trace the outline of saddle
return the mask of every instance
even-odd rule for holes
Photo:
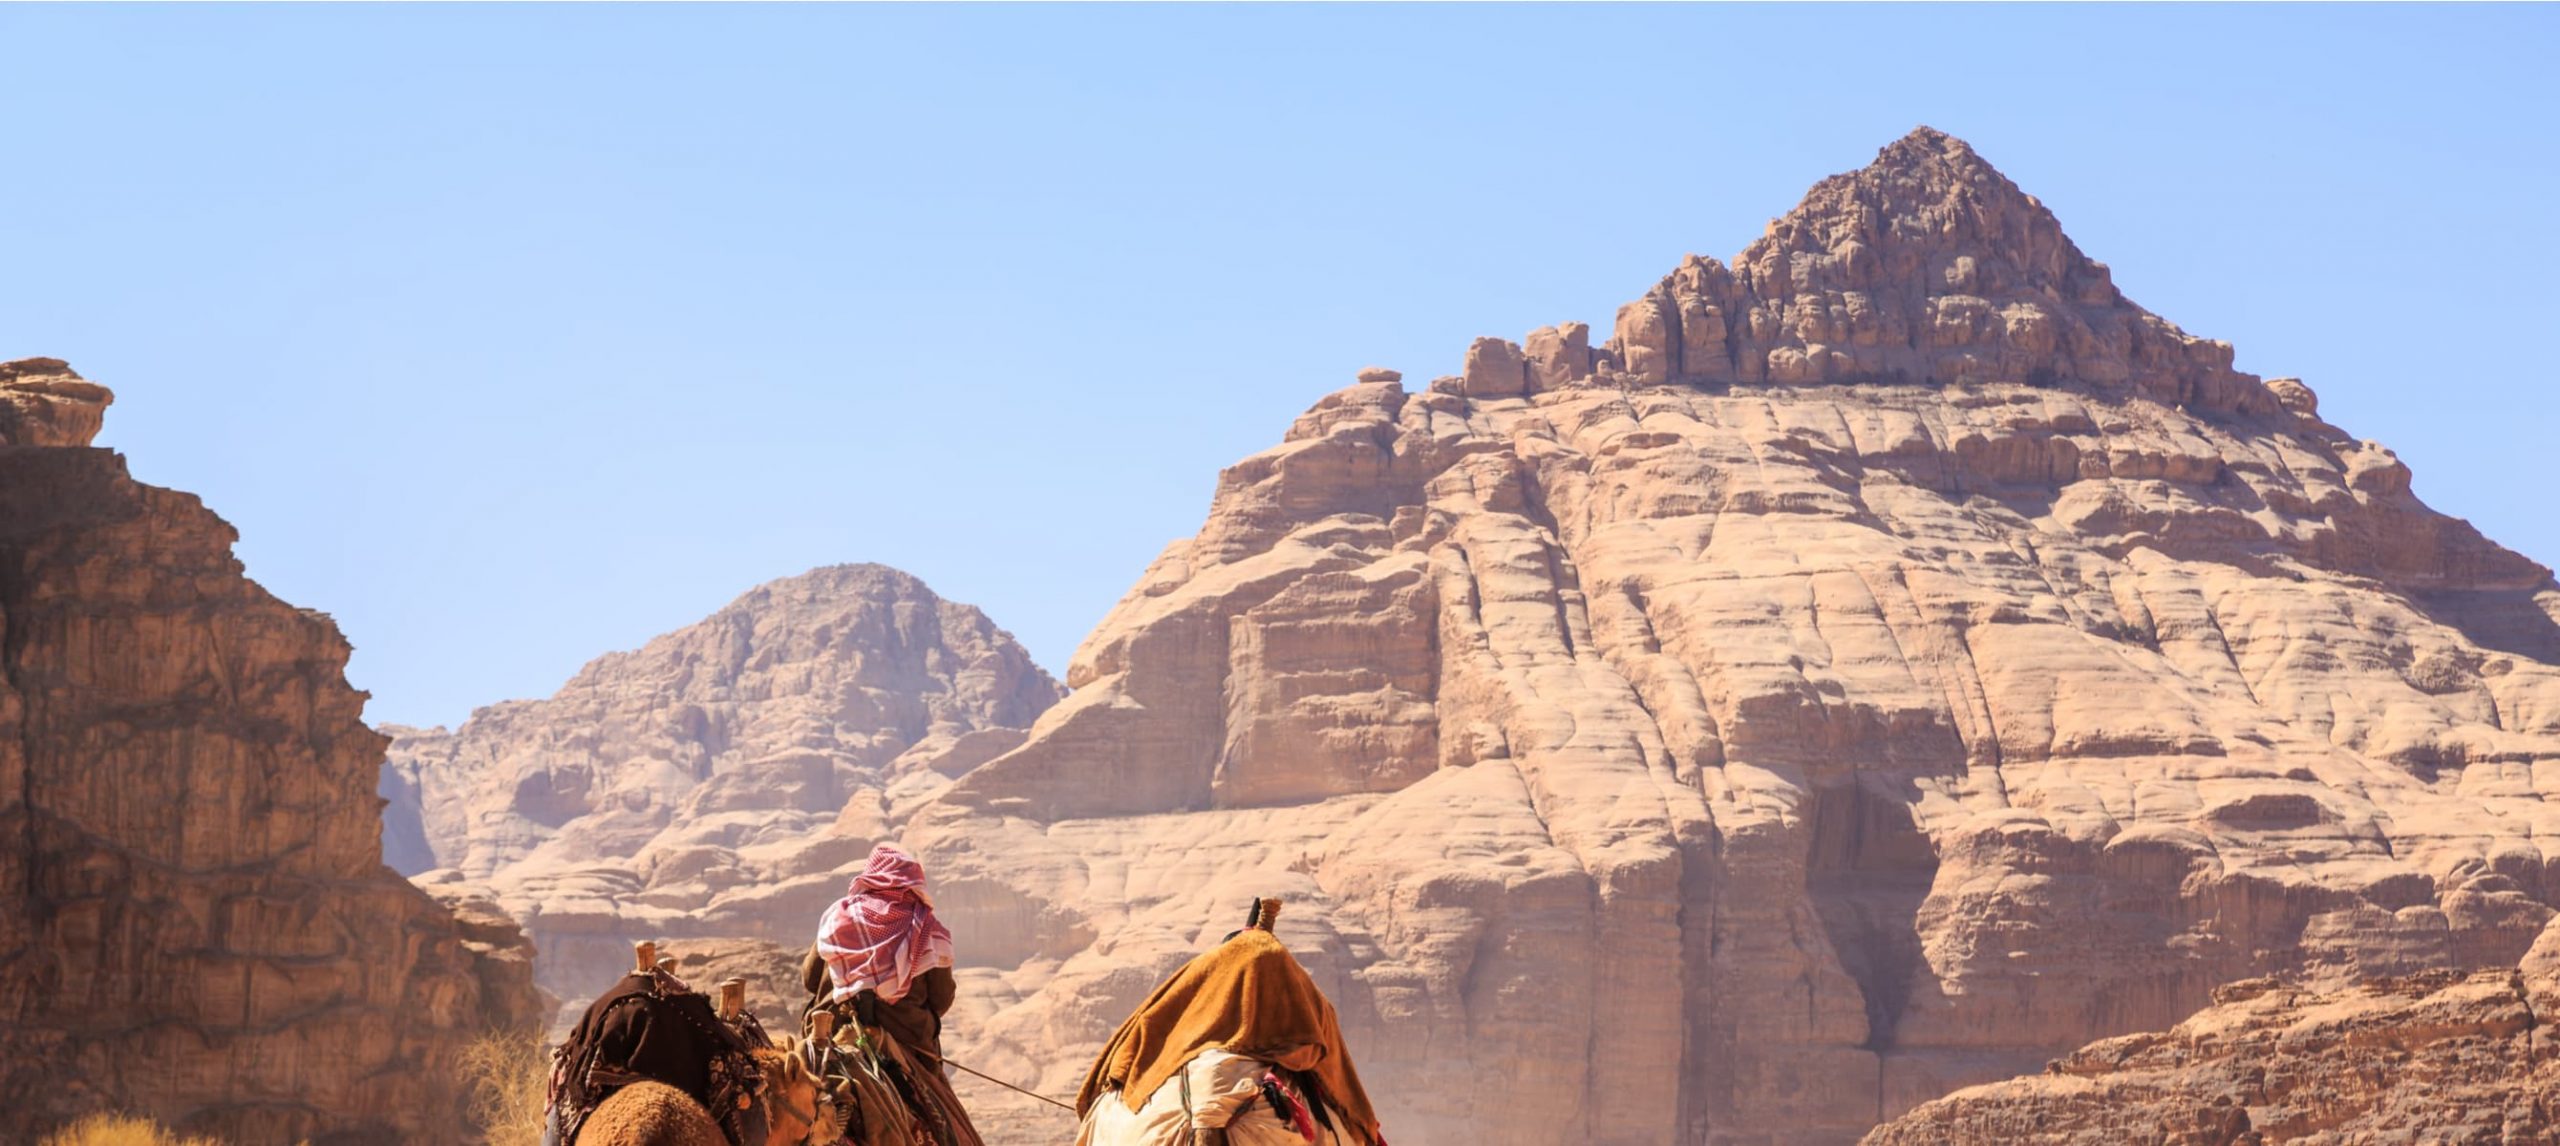
[[[615,1091],[639,1081],[656,1081],[684,1092],[708,1112],[733,1146],[764,1141],[763,1110],[755,1098],[764,1086],[763,1073],[750,1055],[751,1043],[715,1011],[710,1000],[655,966],[649,944],[641,944],[641,965],[592,1003],[572,1033],[555,1052],[548,1103],[558,1118],[562,1142],[574,1143],[587,1118]]]

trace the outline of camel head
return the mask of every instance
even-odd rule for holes
[[[757,1049],[751,1053],[762,1069],[765,1082],[764,1101],[768,1126],[767,1146],[833,1146],[842,1136],[846,1118],[800,1052],[799,1039],[786,1036],[780,1046]]]

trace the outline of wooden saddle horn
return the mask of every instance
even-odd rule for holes
[[[1246,929],[1272,932],[1276,924],[1276,919],[1282,903],[1278,898],[1262,897],[1254,900],[1250,906]]]

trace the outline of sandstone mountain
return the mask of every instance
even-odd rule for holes
[[[231,528],[190,496],[133,482],[117,454],[88,446],[111,396],[55,359],[0,363],[0,849],[0,1141],[21,1142],[78,1113],[119,1108],[243,1143],[456,1143],[465,1139],[454,1066],[463,1046],[487,1028],[532,1023],[538,1007],[510,925],[485,919],[468,928],[382,864],[372,788],[385,742],[359,720],[364,698],[341,675],[350,647],[327,617],[279,602],[243,575]]]
[[[1939,1146],[1946,1143],[2024,1142],[2066,1146],[2159,1142],[2185,1146],[2274,1146],[2279,1143],[2539,1143],[2560,1141],[2560,1044],[2548,1020],[2560,1012],[2560,923],[2547,928],[2521,970],[2437,971],[2324,988],[2275,979],[2249,980],[2216,990],[2216,1004],[2165,1032],[2125,1036],[2096,1043],[2048,1065],[2043,1074],[1975,1088],[1924,1105],[1868,1135],[1867,1146]]]
[[[627,965],[631,941],[686,936],[751,936],[799,949],[889,824],[972,767],[1022,743],[1023,730],[1060,696],[1056,682],[977,608],[942,600],[916,578],[879,565],[829,567],[758,587],[703,621],[590,663],[551,698],[486,706],[456,731],[386,727],[394,739],[382,776],[387,846],[393,862],[431,888],[486,889],[536,940],[540,982],[579,1006]]]
[[[2027,1072],[2097,1037],[2173,1027],[2232,982],[2285,973],[2314,984],[2514,965],[2554,913],[2547,781],[2560,754],[2560,597],[2549,571],[2420,503],[2391,451],[2324,422],[2306,385],[2236,372],[2229,345],[2191,336],[2128,299],[2046,211],[1962,142],[1924,128],[1814,190],[1730,265],[1694,255],[1620,311],[1605,344],[1576,322],[1467,347],[1461,372],[1413,390],[1382,368],[1316,403],[1276,446],[1223,472],[1201,532],[1169,546],[1073,658],[1068,695],[1015,746],[889,822],[931,867],[966,963],[954,1054],[975,1067],[1070,1094],[1090,1054],[1164,972],[1223,932],[1252,893],[1291,898],[1280,929],[1333,995],[1393,1138],[1416,1142],[1836,1144],[1957,1087]],[[1057,1112],[972,1093],[1007,1141],[1061,1141]]]

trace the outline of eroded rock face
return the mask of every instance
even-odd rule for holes
[[[1162,974],[1225,931],[1253,893],[1290,897],[1280,930],[1335,998],[1392,1136],[1420,1142],[1835,1144],[1954,1088],[2028,1071],[2096,1037],[2174,1026],[2226,983],[2283,972],[2313,983],[2514,964],[2552,914],[2550,761],[2560,757],[2560,593],[2548,571],[2418,502],[2393,455],[2321,421],[2308,387],[2234,372],[2229,346],[2193,338],[2124,298],[2043,209],[1957,140],[1922,129],[1860,171],[1826,180],[1730,266],[1694,256],[1625,310],[1602,346],[1578,323],[1469,347],[1462,372],[1414,393],[1380,375],[1322,399],[1274,447],[1225,471],[1200,534],[1169,546],[1074,658],[1068,695],[1011,751],[963,776],[903,826],[931,869],[966,966],[954,1054],[984,1070],[1070,1093],[1090,1054]],[[1054,1141],[1053,1113],[988,1096],[987,1124],[1014,1141]]]
[[[774,1037],[802,1031],[800,1011],[809,996],[802,986],[801,969],[809,944],[803,943],[793,947],[761,940],[727,937],[673,940],[659,946],[659,955],[674,960],[673,973],[694,989],[717,998],[720,983],[733,977],[743,981],[745,1006]]]
[[[635,940],[713,936],[749,936],[804,950],[819,917],[893,823],[971,768],[1020,744],[1024,729],[1059,696],[1059,686],[977,608],[942,600],[915,578],[880,565],[830,567],[760,586],[702,622],[592,662],[550,699],[490,705],[455,731],[396,728],[382,780],[387,854],[428,887],[485,888],[535,939],[542,985],[580,1006],[625,969]]]
[[[341,675],[350,648],[327,617],[280,602],[245,577],[231,553],[234,531],[191,496],[135,483],[116,454],[86,446],[109,396],[53,359],[0,364],[0,770],[0,1140],[29,1141],[51,1124],[91,1110],[130,1110],[236,1142],[457,1143],[464,1137],[454,1065],[466,1042],[491,1026],[529,1018],[537,1007],[526,970],[483,957],[509,941],[503,920],[475,933],[381,863],[372,789],[384,742],[359,720],[364,698]]]
[[[2560,1011],[2560,983],[2549,960],[2528,960],[2526,970],[2442,971],[2323,987],[2279,979],[2246,980],[2216,990],[2213,1005],[2168,1030],[2100,1041],[2049,1064],[2041,1074],[1974,1088],[1923,1105],[1869,1134],[1866,1146],[1929,1146],[1965,1142],[2019,1142],[2053,1146],[2103,1146],[2142,1140],[2192,1146],[2267,1146],[2290,1142],[2442,1142],[2531,1143],[2560,1140],[2560,1048],[2550,1022]],[[2547,931],[2539,947],[2560,956],[2560,927]]]

